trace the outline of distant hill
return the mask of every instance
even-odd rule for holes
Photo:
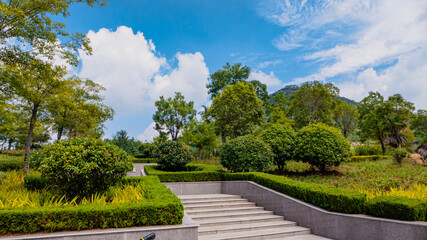
[[[299,86],[295,85],[289,85],[271,94],[270,95],[271,98],[277,94],[279,92],[284,92],[286,96],[290,96],[296,91],[299,89]],[[338,96],[337,98],[348,104],[354,105],[356,106],[360,103],[355,101],[344,97]]]

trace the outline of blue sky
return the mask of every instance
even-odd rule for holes
[[[156,0],[109,0],[109,6],[91,8],[84,5],[75,5],[70,9],[71,15],[66,21],[69,31],[87,33],[94,51],[90,57],[80,52],[81,64],[75,71],[78,75],[92,79],[106,87],[106,103],[116,110],[115,119],[107,123],[106,138],[121,129],[128,131],[130,135],[141,140],[151,140],[155,132],[152,128],[152,116],[154,112],[154,101],[162,95],[169,97],[176,91],[182,92],[187,99],[194,101],[197,107],[210,103],[205,86],[208,75],[219,69],[228,61],[232,64],[240,62],[251,67],[252,71],[251,77],[267,84],[270,93],[290,84],[299,84],[306,81],[316,80],[335,83],[341,90],[341,95],[359,101],[371,91],[380,91],[385,97],[399,92],[419,108],[427,109],[427,3],[422,0],[321,0],[317,1],[221,0],[211,1],[189,0],[176,1]]]

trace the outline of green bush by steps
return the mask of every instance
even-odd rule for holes
[[[139,226],[160,225],[181,224],[183,216],[183,206],[180,200],[168,189],[162,184],[156,176],[134,178],[134,181],[124,177],[123,182],[142,181],[146,182],[147,190],[151,196],[147,201],[122,204],[112,204],[100,205],[92,204],[76,206],[27,208],[5,209],[0,209],[0,234],[21,233],[49,232],[71,230],[81,230],[103,228],[115,228]]]
[[[352,190],[325,185],[295,181],[286,177],[257,172],[241,173],[231,173],[223,171],[220,167],[211,165],[195,164],[189,164],[189,168],[194,171],[170,172],[162,171],[155,166],[145,166],[145,170],[148,175],[157,175],[162,182],[186,182],[209,181],[224,181],[243,180],[252,181],[261,185],[314,205],[331,211],[344,213],[363,214],[369,214],[373,216],[379,217],[413,221],[423,221],[427,220],[426,214],[427,210],[427,202],[420,200],[401,197],[376,197],[368,201],[365,194],[361,193],[356,190]]]
[[[427,202],[419,199],[414,199],[403,197],[380,196],[372,199],[367,203],[367,213],[370,215],[380,217],[410,221],[427,221]]]
[[[134,157],[132,160],[133,163],[156,163],[157,161],[157,159],[155,158],[139,158],[135,156]]]

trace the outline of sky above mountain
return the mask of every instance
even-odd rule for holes
[[[101,84],[107,88],[105,93],[106,103],[114,108],[116,113],[114,120],[107,123],[106,137],[110,137],[121,129],[128,131],[131,136],[143,141],[152,139],[155,134],[152,116],[155,111],[154,103],[161,96],[170,97],[179,90],[187,100],[194,101],[198,109],[210,103],[206,87],[207,77],[228,62],[232,64],[240,62],[251,67],[252,73],[250,78],[259,80],[267,85],[270,93],[289,85],[315,80],[334,83],[341,89],[340,95],[358,101],[367,96],[369,91],[378,91],[387,97],[398,92],[418,108],[427,109],[427,0],[319,0],[313,1],[259,0],[219,0],[211,1],[189,0],[174,1],[170,0],[110,0],[108,6],[91,8],[83,5],[76,5],[71,8],[71,15],[65,21],[70,31],[85,33],[90,38],[93,55],[80,54],[81,64],[72,72]]]

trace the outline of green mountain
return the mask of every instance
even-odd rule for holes
[[[277,94],[279,92],[283,92],[287,95],[285,96],[290,96],[296,91],[299,89],[299,86],[295,85],[289,85],[271,94],[270,95],[271,98]],[[338,96],[337,98],[348,104],[354,105],[356,106],[360,103],[355,101],[344,97]]]

